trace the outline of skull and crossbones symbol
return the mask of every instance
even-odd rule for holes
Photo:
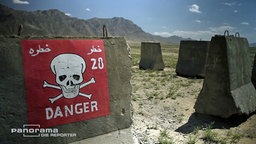
[[[56,80],[55,80],[58,85],[49,84],[47,81],[44,81],[43,86],[45,88],[52,88],[62,90],[62,93],[57,96],[53,98],[49,98],[49,101],[52,103],[61,98],[64,97],[69,99],[74,98],[79,95],[91,99],[92,95],[93,94],[86,94],[79,92],[80,89],[90,84],[95,83],[96,83],[95,78],[92,77],[89,81],[82,84],[83,80],[83,73],[85,72],[86,68],[86,64],[83,58],[78,55],[74,54],[61,54],[57,56],[51,61],[51,69],[52,71],[55,75]]]

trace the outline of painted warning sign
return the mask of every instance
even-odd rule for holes
[[[38,124],[42,127],[50,127],[99,117],[108,115],[110,113],[107,70],[107,66],[105,56],[104,42],[101,40],[22,40],[22,47],[24,67],[24,73],[27,99],[28,119],[28,123]]]

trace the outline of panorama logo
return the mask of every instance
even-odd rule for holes
[[[22,134],[23,137],[76,137],[76,133],[60,133],[58,129],[56,128],[42,128],[41,129],[40,124],[24,124],[22,128],[11,128],[11,134]]]

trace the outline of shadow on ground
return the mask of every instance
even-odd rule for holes
[[[184,134],[188,134],[192,132],[196,129],[202,129],[206,128],[210,126],[213,129],[217,128],[218,129],[227,129],[238,126],[247,120],[250,116],[242,115],[237,115],[231,116],[231,117],[226,119],[203,114],[193,113],[190,117],[187,123],[181,126],[177,129],[174,131],[179,132],[180,132]]]

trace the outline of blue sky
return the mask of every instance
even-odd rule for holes
[[[238,31],[241,37],[246,37],[250,43],[256,42],[256,17],[255,12],[256,0],[1,0],[0,3],[15,9],[31,11],[38,10],[58,9],[63,12],[72,17],[77,17],[83,19],[89,19],[94,17],[103,18],[122,17],[131,20],[146,32],[157,35],[166,36],[164,37],[175,35],[187,38],[189,37],[198,40],[200,39],[205,40],[210,40],[213,35],[218,34],[223,34],[225,30],[229,30],[231,35]]]

